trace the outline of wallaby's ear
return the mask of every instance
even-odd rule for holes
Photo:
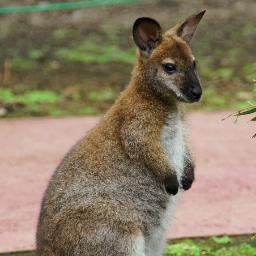
[[[189,43],[192,38],[197,27],[204,14],[206,10],[205,10],[195,15],[191,16],[185,20],[182,24],[178,26],[176,30],[176,34],[188,43]]]
[[[143,18],[138,18],[135,22],[133,26],[133,35],[134,41],[141,51],[148,57],[155,47],[159,44],[162,39],[162,34],[161,27],[158,22],[153,19],[146,17],[141,17]]]

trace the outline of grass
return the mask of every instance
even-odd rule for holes
[[[41,89],[32,90],[20,89],[25,86],[21,86],[13,89],[7,88],[0,88],[0,110],[2,106],[3,112],[0,111],[0,116],[5,117],[37,116],[59,116],[82,115],[92,115],[104,113],[113,103],[118,96],[120,89],[109,86],[103,87],[100,89],[92,86],[83,88],[79,85],[71,86],[63,90],[39,90]],[[205,111],[220,110],[227,109],[231,110],[238,109],[242,109],[247,107],[247,100],[244,100],[243,96],[243,92],[239,92],[238,95],[234,94],[232,98],[226,94],[220,93],[216,90],[212,88],[206,88],[204,91],[203,98],[200,103],[189,105],[188,109],[195,110],[199,109]],[[244,92],[245,96],[248,97],[248,92]],[[254,97],[253,93],[249,96]],[[250,98],[252,103],[254,100]],[[239,99],[239,94],[242,97]]]
[[[184,239],[175,241],[171,244],[167,246],[165,256],[199,256],[203,255],[208,256],[256,256],[256,241],[255,237],[251,236],[241,236],[235,237],[223,236],[221,237],[211,237],[206,239],[202,238],[194,239]]]
[[[226,256],[256,256],[256,236],[245,235],[247,236],[238,236],[232,237],[228,236],[214,237],[205,238],[187,239],[183,239],[175,240],[167,246],[165,252],[164,256]],[[34,252],[19,252],[21,253],[0,254],[2,256],[34,256],[38,255]]]
[[[12,90],[10,89],[0,89],[0,100],[5,103],[18,103],[30,105],[41,103],[54,103],[59,102],[61,98],[58,94],[53,91],[47,90],[42,91],[38,90],[26,91],[24,93],[20,94],[14,94]]]
[[[46,114],[54,115],[54,111],[61,106],[59,106],[62,99],[62,96],[51,90],[32,90],[16,93],[12,90],[7,88],[0,88],[0,101],[5,107],[9,112],[9,116],[11,113],[15,113],[15,116],[24,115],[24,114],[33,116],[48,115]]]
[[[11,60],[12,74],[23,77],[26,76],[26,79],[19,79],[11,85],[0,88],[0,116],[5,117],[34,116],[59,116],[93,114],[102,114],[108,109],[120,92],[128,82],[132,65],[135,60],[135,49],[124,49],[109,39],[98,47],[100,43],[101,39],[93,36],[86,41],[67,47],[58,47],[54,53],[54,57],[51,57],[51,50],[43,46],[40,48],[33,48],[28,51],[27,57],[16,56]],[[247,101],[255,98],[250,82],[254,77],[256,70],[256,62],[248,63],[244,65],[238,76],[235,65],[229,67],[221,66],[218,67],[206,58],[202,57],[201,72],[204,80],[208,82],[204,87],[204,95],[202,103],[190,106],[190,109],[198,109],[207,111],[218,110],[234,110],[244,108]],[[229,51],[231,63],[233,56],[239,55],[239,50],[235,49]],[[63,66],[67,66],[67,71],[62,70]],[[70,35],[64,33],[63,37]],[[236,87],[236,83],[241,84]],[[85,78],[82,74],[86,73]],[[84,71],[80,69],[84,67]]]
[[[90,41],[83,42],[78,45],[74,46],[70,48],[62,48],[58,49],[56,53],[56,57],[62,60],[70,62],[75,62],[95,64],[106,64],[115,62],[118,63],[133,64],[135,60],[135,53],[132,49],[130,50],[124,50],[115,45],[115,42],[108,41],[107,43],[102,43],[92,38]]]
[[[99,22],[89,20],[79,23],[72,23],[67,13],[59,13],[60,16],[54,16],[50,13],[45,13],[44,20],[51,20],[50,26],[43,22],[38,26],[33,25],[29,13],[21,23],[18,18],[10,23],[10,28],[1,36],[0,63],[0,116],[5,117],[36,116],[57,116],[95,114],[102,114],[108,109],[120,92],[127,85],[136,56],[135,47],[131,37],[131,26],[133,20],[120,9],[112,6],[107,13],[100,9],[94,9],[94,16],[99,18]],[[198,61],[199,73],[201,74],[204,91],[204,96],[201,103],[190,106],[189,109],[197,109],[209,111],[216,110],[237,110],[245,107],[247,101],[251,101],[254,97],[251,82],[255,77],[256,69],[256,64],[254,56],[256,27],[255,26],[255,17],[246,9],[251,7],[244,0],[240,12],[245,12],[248,16],[246,20],[243,13],[237,13],[236,1],[229,4],[228,14],[222,15],[222,2],[215,5],[209,1],[205,1],[205,8],[213,15],[207,15],[201,24],[192,43],[193,52]],[[158,19],[163,26],[176,23],[179,19],[176,14],[185,10],[202,8],[201,4],[187,2],[182,5],[182,1],[161,1],[150,4],[134,5],[127,13],[131,12],[140,13],[141,9],[146,13]],[[100,18],[102,14],[107,21],[104,25]],[[165,15],[168,8],[170,15]]]
[[[11,253],[6,253],[0,254],[2,256],[36,256],[38,255],[34,252],[26,251],[27,252],[23,252]]]
[[[101,101],[101,105],[102,103],[108,104],[114,100],[116,95],[114,91],[109,88],[104,89],[102,92],[98,92],[95,90],[90,91],[85,95],[77,95],[75,91],[70,93],[69,95],[66,95],[65,92],[61,94],[55,91],[45,90],[17,91],[9,89],[4,89],[0,88],[0,103],[1,101],[0,110],[2,105],[8,112],[1,112],[2,116],[12,117],[31,116],[52,116],[85,115],[92,115],[99,114],[103,111],[98,106],[98,102]]]

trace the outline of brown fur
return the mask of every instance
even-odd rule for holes
[[[161,140],[162,129],[166,124],[170,115],[182,118],[183,112],[180,100],[168,86],[164,86],[167,77],[161,67],[163,60],[170,57],[183,70],[181,74],[171,78],[178,88],[182,88],[185,82],[184,72],[191,69],[193,58],[189,45],[174,31],[170,32],[160,38],[154,38],[154,42],[140,50],[138,61],[134,68],[131,81],[128,86],[115,103],[94,129],[78,142],[65,157],[55,172],[50,182],[43,201],[37,232],[37,246],[39,254],[43,256],[64,255],[86,255],[90,256],[107,255],[152,255],[138,250],[136,239],[142,236],[147,249],[154,228],[161,225],[161,217],[167,208],[170,198],[170,194],[177,194],[178,187],[182,188],[182,184],[178,181],[175,168],[171,164]],[[187,188],[191,186],[193,179],[193,165],[187,151],[188,158],[184,159],[191,168],[187,168],[183,179]],[[162,35],[153,29],[160,29],[157,24],[150,31],[150,22],[143,37],[148,35],[157,37]],[[144,43],[143,39],[138,43]]]

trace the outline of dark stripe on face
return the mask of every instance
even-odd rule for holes
[[[184,95],[186,96],[189,101],[199,101],[201,97],[202,93],[202,90],[199,78],[196,71],[192,69],[191,69],[186,72],[185,73],[185,80],[181,90]]]

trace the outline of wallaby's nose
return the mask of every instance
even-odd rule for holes
[[[193,87],[191,91],[192,96],[195,100],[199,100],[202,94],[202,90],[201,87],[197,86],[198,87]]]

